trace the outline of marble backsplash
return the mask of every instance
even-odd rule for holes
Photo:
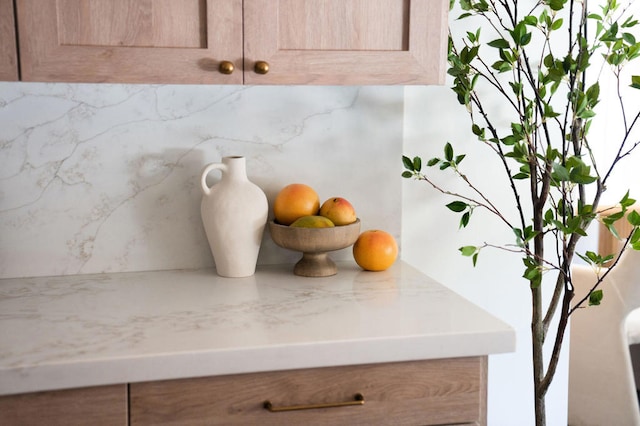
[[[227,155],[245,155],[249,178],[263,189],[271,203],[280,187],[292,182],[304,182],[314,187],[323,199],[339,195],[353,201],[364,229],[381,228],[400,238],[401,198],[403,91],[402,87],[282,87],[107,85],[13,83],[0,83],[0,278],[204,267],[214,266],[201,222],[199,177],[202,167]],[[266,230],[258,263],[294,262],[299,255],[273,245]],[[335,259],[352,259],[349,248],[333,254]],[[215,171],[210,176],[212,185],[220,177]]]

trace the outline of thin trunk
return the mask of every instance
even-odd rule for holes
[[[531,325],[532,339],[533,363],[534,397],[536,426],[546,426],[545,390],[540,386],[544,378],[544,362],[543,358],[544,332],[542,321],[543,316],[542,311],[542,297],[541,286],[531,289],[532,293],[532,321]]]

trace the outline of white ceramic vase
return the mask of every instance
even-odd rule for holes
[[[213,163],[204,167],[201,177],[201,183],[203,194],[201,205],[202,220],[218,274],[224,277],[246,277],[255,274],[258,255],[268,214],[268,201],[263,191],[248,179],[246,172],[246,158],[241,156],[222,157],[222,163]],[[223,176],[218,183],[209,187],[205,179],[212,170],[220,170]]]

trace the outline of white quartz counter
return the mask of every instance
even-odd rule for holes
[[[218,277],[213,270],[167,271],[0,280],[0,395],[78,387],[166,379],[302,368],[484,355],[514,351],[516,334],[510,327],[406,264],[398,261],[388,272],[364,272],[351,262],[339,263],[339,274],[325,278],[300,278],[291,273],[292,265],[261,266],[254,277],[232,279]]]

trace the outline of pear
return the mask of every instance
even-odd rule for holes
[[[308,216],[303,216],[295,220],[290,226],[293,227],[316,228],[320,228],[335,227],[334,223],[329,219],[325,217],[316,215],[306,215]]]

